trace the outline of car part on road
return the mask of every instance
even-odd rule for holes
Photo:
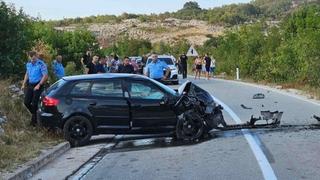
[[[243,104],[241,104],[241,107],[244,109],[253,109],[250,107],[248,107]]]
[[[221,128],[217,128],[217,129],[224,130],[231,130],[242,129],[261,128],[274,128],[279,126],[280,124],[283,113],[284,112],[274,111],[275,112],[267,111],[261,111],[261,116],[257,118],[252,115],[250,119],[250,121],[246,122],[247,123],[232,125],[228,125],[225,127]],[[266,123],[256,123],[257,121],[261,121],[259,120],[264,120],[268,122]],[[268,123],[269,120],[271,120],[271,123]]]
[[[262,93],[258,93],[253,95],[253,99],[264,99],[265,97],[266,96]]]
[[[313,119],[314,118],[319,121],[320,121],[320,117],[315,115],[313,115]]]

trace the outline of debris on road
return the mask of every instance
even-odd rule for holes
[[[251,117],[250,121],[246,123],[249,125],[255,125],[256,122],[260,120],[266,120],[267,122],[266,126],[267,125],[276,125],[280,124],[281,119],[283,114],[283,112],[275,111],[274,112],[268,111],[261,111],[261,116],[258,118],[253,117],[253,114]],[[273,121],[269,124],[268,121],[271,120]]]
[[[241,104],[241,107],[244,109],[253,109],[250,107],[248,107],[243,104]]]
[[[319,121],[320,121],[320,117],[315,115],[313,115],[313,119],[314,118]]]
[[[253,95],[253,99],[264,99],[265,97],[266,96],[262,93],[258,93]]]

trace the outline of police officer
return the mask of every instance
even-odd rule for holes
[[[41,94],[44,88],[44,84],[45,84],[48,78],[48,72],[46,64],[41,60],[37,58],[37,53],[33,51],[32,50],[29,54],[30,59],[28,63],[26,65],[26,71],[23,82],[22,87],[23,90],[25,90],[25,96],[24,103],[32,115],[31,124],[33,126],[35,126],[37,122],[36,115],[36,114],[38,107],[38,102]]]
[[[151,78],[160,82],[167,79],[169,75],[170,71],[170,69],[166,63],[158,60],[158,55],[155,53],[154,52],[151,56],[152,62],[147,65],[147,69],[146,76],[150,77]],[[164,68],[166,71],[165,75],[162,74],[164,74],[163,72]]]
[[[62,57],[63,56],[59,55],[55,58],[57,59],[53,61],[52,66],[54,74],[57,79],[60,79],[65,76],[64,68],[62,64]]]
[[[188,58],[184,52],[180,57],[179,56],[181,66],[180,66],[182,69],[183,79],[187,78],[187,62]]]

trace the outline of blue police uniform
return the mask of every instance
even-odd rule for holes
[[[25,90],[25,96],[24,103],[32,115],[31,121],[31,125],[35,126],[37,122],[36,116],[38,107],[38,102],[41,94],[44,89],[44,88],[42,84],[38,90],[34,89],[36,85],[40,82],[43,77],[44,76],[48,74],[47,66],[46,65],[42,60],[38,59],[33,63],[30,60],[26,65],[26,72],[28,76],[28,85],[26,89]]]
[[[58,79],[60,79],[65,76],[64,68],[62,64],[63,63],[61,63],[56,60],[54,60],[52,65],[53,69],[53,71],[55,75]]]
[[[158,60],[155,62],[153,62],[153,61],[147,65],[147,69],[149,73],[149,77],[153,79],[159,79],[163,78],[164,69],[167,69],[168,67],[168,66],[165,62]]]
[[[32,63],[30,60],[26,65],[27,72],[28,76],[30,85],[31,84],[35,84],[40,82],[43,76],[48,74],[47,66],[46,65],[42,60],[38,59],[37,59],[35,63]]]

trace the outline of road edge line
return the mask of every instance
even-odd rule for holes
[[[257,161],[262,172],[263,176],[265,180],[277,180],[277,178],[266,156],[262,150],[259,146],[255,139],[248,129],[242,129],[241,132],[242,132],[250,147]],[[242,122],[238,116],[236,115],[232,109],[220,100],[215,97],[211,95],[215,102],[221,105],[224,109],[232,118],[235,122],[239,124],[242,123]]]

